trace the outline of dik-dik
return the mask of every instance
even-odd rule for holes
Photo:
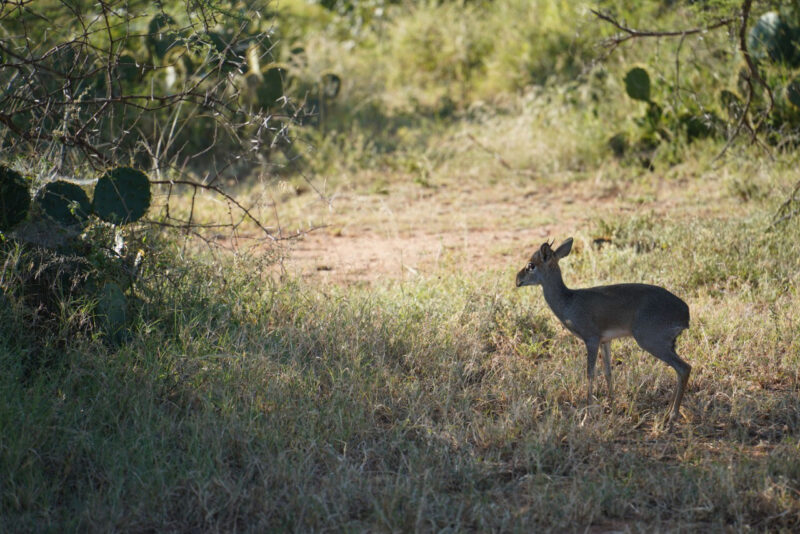
[[[692,367],[680,358],[675,350],[675,341],[679,334],[689,326],[689,308],[685,302],[662,287],[637,283],[610,285],[579,289],[570,289],[564,284],[558,262],[570,253],[573,241],[570,237],[555,250],[546,242],[532,255],[528,264],[517,273],[516,286],[542,285],[545,300],[555,315],[567,329],[584,341],[587,351],[587,365],[588,381],[587,404],[591,403],[592,391],[598,348],[602,348],[604,367],[610,398],[613,402],[613,391],[609,344],[615,338],[632,336],[643,349],[672,367],[678,375],[678,383],[672,403],[669,418],[674,421],[679,415],[679,409]]]

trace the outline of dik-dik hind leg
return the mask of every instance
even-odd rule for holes
[[[610,345],[610,342],[606,342],[601,344],[601,348],[603,353],[604,372],[607,384],[610,403],[614,404],[613,403],[614,397],[611,370]]]
[[[668,364],[676,371],[678,380],[670,411],[668,417],[670,421],[676,420],[679,416],[679,410],[686,388],[691,370],[691,366],[679,357],[674,348],[676,336],[666,333],[656,336],[643,335],[634,331],[634,337],[641,348]]]
[[[676,420],[679,416],[679,410],[688,381],[691,370],[691,366],[679,357],[673,348],[670,353],[678,365],[673,365],[678,375],[678,383],[672,405],[670,420]]]
[[[593,387],[593,383],[595,372],[596,361],[598,353],[599,344],[598,340],[591,339],[589,340],[585,340],[587,351],[587,374],[588,378],[587,401],[587,406],[591,406],[591,402]]]

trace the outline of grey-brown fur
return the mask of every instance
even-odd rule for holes
[[[679,409],[692,367],[680,358],[675,351],[675,341],[679,334],[689,326],[689,309],[686,303],[665,289],[657,286],[636,283],[611,285],[580,289],[568,289],[563,281],[558,261],[570,253],[573,238],[569,238],[554,251],[548,243],[544,243],[532,256],[528,264],[516,276],[516,286],[541,285],[547,304],[566,328],[584,341],[587,351],[587,368],[588,380],[587,403],[591,402],[594,374],[598,350],[602,347],[605,374],[609,390],[609,396],[613,400],[609,343],[614,338],[632,336],[643,349],[672,367],[678,375],[678,384],[673,398],[670,416],[673,421],[679,414]]]

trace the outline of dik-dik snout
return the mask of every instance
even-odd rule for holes
[[[517,273],[516,278],[516,287],[519,287],[531,285],[542,285],[535,265],[530,261],[526,266]]]

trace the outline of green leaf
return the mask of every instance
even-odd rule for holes
[[[88,197],[82,188],[74,184],[63,181],[56,181],[47,184],[40,190],[36,197],[36,202],[48,216],[57,222],[65,226],[82,225],[86,222],[91,211],[91,205]]]
[[[126,167],[120,167],[107,172],[98,182],[95,189],[92,207],[94,213],[103,220],[115,224],[124,224],[137,221],[146,213],[151,201],[150,183],[146,175],[140,171]]]
[[[640,67],[635,67],[628,71],[624,79],[627,94],[633,99],[648,102],[650,101],[650,78],[646,70]]]
[[[28,212],[30,205],[30,197],[27,185],[21,175],[15,171],[4,166],[0,166],[0,231],[5,231],[9,230],[25,218]]]

